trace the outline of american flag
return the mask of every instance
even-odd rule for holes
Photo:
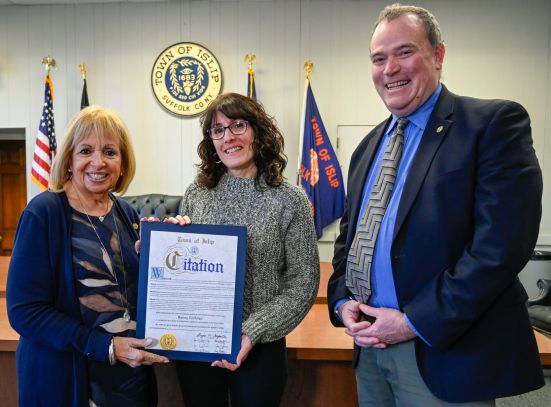
[[[45,88],[44,105],[37,135],[31,173],[31,178],[42,190],[46,190],[48,187],[52,161],[55,156],[57,147],[55,132],[53,108],[53,86],[49,72],[45,80]]]

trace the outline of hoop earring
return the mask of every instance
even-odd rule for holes
[[[218,155],[215,153],[213,157],[215,158],[215,161],[217,157],[218,159],[219,160],[214,162],[216,163],[214,164],[218,164],[222,163],[222,162]]]

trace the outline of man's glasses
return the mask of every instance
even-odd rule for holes
[[[245,133],[247,129],[248,122],[243,120],[238,120],[233,122],[228,126],[219,126],[213,127],[207,130],[207,132],[212,139],[217,140],[223,138],[225,134],[226,129],[230,130],[232,134],[237,135],[241,135]]]

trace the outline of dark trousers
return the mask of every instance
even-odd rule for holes
[[[231,407],[275,407],[279,406],[287,378],[287,362],[285,340],[280,340],[265,344],[255,344],[244,363],[234,372],[217,367],[211,367],[209,363],[197,362],[177,362],[176,367],[183,397],[186,407],[227,407],[231,398]]]

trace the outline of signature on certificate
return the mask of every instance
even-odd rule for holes
[[[197,333],[193,340],[193,351],[198,352],[219,353],[226,354],[231,352],[231,337],[229,334],[221,333]]]

